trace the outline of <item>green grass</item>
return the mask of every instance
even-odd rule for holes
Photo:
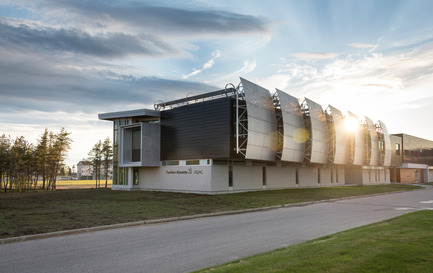
[[[253,273],[258,272],[326,272],[388,272],[392,273],[405,272],[433,272],[433,211],[418,211],[382,222],[334,234],[296,245],[239,260],[213,268],[209,268],[197,272],[210,272],[215,273],[228,272],[232,273],[241,272]]]
[[[418,187],[407,185],[394,184],[392,185],[362,186],[323,188],[297,189],[226,194],[210,196],[206,195],[178,193],[137,191],[130,192],[99,189],[44,191],[32,191],[21,193],[0,193],[0,238],[12,237],[49,232],[135,221],[217,212],[295,203],[378,193],[417,189]]]

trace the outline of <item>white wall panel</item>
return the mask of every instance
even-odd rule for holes
[[[309,110],[310,114],[311,126],[311,152],[310,163],[327,163],[328,159],[328,132],[325,114],[324,113],[322,107],[318,104],[306,98],[306,100]]]
[[[374,166],[378,165],[379,153],[378,147],[379,149],[378,138],[377,133],[375,125],[371,119],[365,116],[367,127],[370,137],[370,148],[371,154],[369,159],[367,159],[369,165]]]
[[[277,122],[274,108],[272,98],[268,90],[242,78],[241,79],[244,92],[247,110],[248,128],[248,138],[245,158],[250,159],[273,161],[275,160],[276,152],[275,148],[277,141]]]
[[[379,120],[378,122],[380,125],[380,126],[382,129],[384,140],[384,151],[385,151],[384,155],[384,159],[383,166],[390,166],[391,160],[391,152],[392,150],[390,138],[389,134],[385,125],[382,121]]]
[[[344,118],[340,110],[337,109],[329,105],[329,107],[331,110],[331,114],[333,119],[335,131],[335,149],[334,164],[346,164],[347,162],[347,147],[348,143],[347,132],[344,125]]]
[[[285,167],[267,166],[266,169],[266,188],[269,189],[294,188],[297,187],[296,182],[296,167]]]
[[[355,165],[363,165],[364,163],[364,144],[365,146],[363,131],[358,118],[357,116],[349,112],[350,118],[356,119],[358,121],[358,125],[355,129],[353,133],[354,141],[354,146],[352,147],[352,151],[353,159],[352,157],[353,162],[351,162]]]
[[[298,99],[280,90],[276,89],[277,93],[280,103],[282,115],[283,123],[284,139],[281,160],[285,161],[298,162],[303,162],[304,158],[305,150],[305,142],[299,142],[298,138],[294,137],[295,131],[300,129],[304,129],[304,122],[302,112]]]

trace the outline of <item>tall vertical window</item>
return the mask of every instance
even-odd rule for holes
[[[133,185],[139,185],[139,168],[135,168],[137,167],[133,168]]]
[[[299,183],[299,177],[298,168],[296,167],[295,171],[295,175],[296,185],[300,184]]]
[[[118,184],[120,185],[124,185],[124,168],[120,167],[118,173]]]
[[[318,182],[320,185],[321,181],[321,170],[322,169],[318,168]]]
[[[338,169],[337,167],[336,170],[336,182],[339,183]]]
[[[400,144],[398,143],[396,143],[396,148],[395,146],[396,150],[396,155],[399,156],[400,156]]]
[[[140,160],[141,141],[141,129],[139,128],[134,128],[132,131],[132,162],[139,162]]]
[[[332,168],[331,171],[331,183],[334,183],[334,170],[336,169]]]
[[[118,182],[118,141],[119,121],[117,120],[115,120],[113,125],[114,129],[113,132],[113,171],[112,184],[117,186]]]
[[[266,167],[263,167],[262,170],[262,185],[265,186],[266,186]]]
[[[228,185],[229,187],[233,187],[233,166],[229,166],[229,174],[227,175],[229,175],[228,179],[229,177]]]

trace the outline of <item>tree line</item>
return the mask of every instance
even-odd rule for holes
[[[46,128],[44,132],[38,140],[36,145],[31,144],[22,136],[14,139],[4,134],[0,136],[0,188],[6,192],[8,190],[16,190],[21,191],[27,189],[36,189],[38,186],[38,180],[42,178],[42,184],[40,187],[45,190],[55,190],[57,176],[59,172],[64,166],[64,160],[71,147],[72,140],[68,137],[71,134],[62,128],[59,133],[54,133]]]
[[[93,167],[93,173],[96,180],[96,188],[100,187],[101,179],[102,175],[105,179],[105,188],[107,188],[108,179],[109,175],[109,166],[112,162],[113,151],[112,150],[111,141],[108,136],[104,141],[99,140],[91,149],[88,154],[90,156],[88,160],[92,163]]]

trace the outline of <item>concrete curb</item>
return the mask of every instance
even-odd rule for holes
[[[408,191],[397,191],[393,192],[380,193],[358,196],[354,196],[330,199],[297,203],[289,204],[285,204],[265,207],[219,212],[200,214],[175,217],[139,221],[100,226],[60,231],[45,233],[0,239],[0,244],[5,244],[39,239],[50,238],[83,233],[86,233],[104,230],[120,228],[138,226],[150,224],[156,224],[165,223],[184,220],[188,220],[200,218],[217,216],[237,214],[262,211],[281,208],[294,207],[300,207],[314,204],[347,200],[365,197],[369,197],[397,193],[406,192]],[[411,190],[416,191],[423,190],[430,187],[424,187],[426,188]]]

